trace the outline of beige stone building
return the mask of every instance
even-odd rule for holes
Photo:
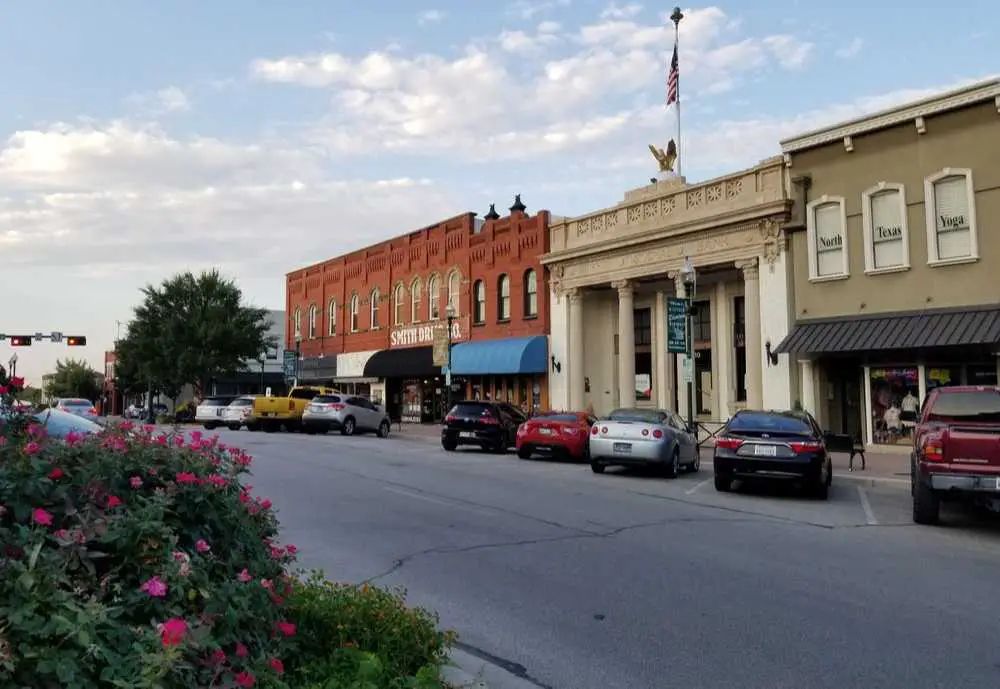
[[[781,142],[789,187],[796,204],[788,231],[794,283],[794,328],[776,349],[798,362],[800,383],[796,395],[826,428],[860,437],[868,444],[891,445],[906,451],[915,411],[932,387],[950,384],[997,384],[1000,343],[1000,81],[989,81]]]
[[[550,252],[541,260],[550,270],[551,302],[550,401],[553,408],[582,409],[591,406],[599,414],[621,406],[650,406],[687,412],[686,356],[668,353],[666,339],[668,298],[686,295],[679,273],[688,256],[697,271],[694,299],[694,365],[689,374],[694,381],[695,411],[702,420],[723,420],[743,406],[789,407],[793,383],[789,362],[765,354],[788,334],[790,277],[782,228],[789,216],[783,161],[779,156],[732,175],[691,185],[673,175],[626,193],[623,202],[573,218],[554,218],[550,228]]]

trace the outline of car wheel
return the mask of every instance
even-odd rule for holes
[[[597,474],[601,474],[605,473],[606,465],[596,461],[592,460],[590,464],[593,473]]]
[[[816,498],[820,500],[828,500],[830,484],[824,479],[813,486],[813,493]]]
[[[732,480],[728,478],[717,475],[715,475],[714,479],[714,483],[715,489],[719,492],[730,492],[732,489]]]
[[[250,432],[256,432],[260,430],[260,426],[256,423],[252,423],[247,425],[247,430]]]
[[[311,435],[315,435],[316,433],[316,428],[312,426],[307,425],[303,425],[303,429],[305,433]]]
[[[934,525],[939,523],[940,517],[940,498],[931,488],[922,482],[917,482],[914,487],[913,494],[912,517],[914,522],[918,524],[929,525]]]
[[[389,436],[391,429],[389,421],[383,420],[379,425],[377,433],[378,437],[382,438],[386,438]]]
[[[232,431],[239,431],[241,427],[239,424],[231,424],[227,427]]]
[[[217,426],[213,423],[204,423],[203,426],[206,430],[214,430]]]
[[[679,449],[675,448],[666,471],[668,478],[675,478],[678,476],[680,467],[679,458]]]
[[[524,445],[520,448],[518,448],[517,453],[518,457],[523,460],[527,460],[531,458],[532,454],[531,447],[527,445]]]
[[[454,452],[457,448],[458,444],[456,438],[448,436],[444,436],[442,439],[442,448],[449,452]]]
[[[351,417],[348,417],[344,422],[341,429],[341,434],[345,436],[350,436],[354,435],[356,428],[355,420]]]
[[[505,454],[508,448],[505,436],[501,435],[492,445],[490,449],[493,453],[500,454]]]
[[[696,453],[695,459],[691,464],[689,468],[692,473],[697,473],[700,469],[700,453]]]

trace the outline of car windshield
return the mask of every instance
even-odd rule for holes
[[[552,414],[548,415],[539,415],[533,420],[556,422],[576,422],[580,420],[579,416],[572,414]]]
[[[492,414],[489,405],[479,403],[459,403],[453,407],[448,416],[471,417],[473,418]]]
[[[228,406],[231,401],[229,398],[206,398],[201,402],[201,406],[214,407]]]
[[[49,436],[57,438],[65,438],[70,432],[83,433],[97,433],[103,430],[101,426],[86,419],[54,409],[50,409],[35,415],[36,419],[45,426]]]
[[[318,404],[334,404],[341,403],[342,400],[340,396],[334,395],[318,395],[312,399],[312,402]]]
[[[799,416],[789,414],[760,412],[743,412],[736,415],[727,426],[727,432],[739,435],[758,435],[767,433],[774,434],[804,436],[809,436],[813,435],[813,429],[807,420]]]
[[[236,407],[248,407],[253,405],[253,398],[238,398],[232,402],[229,406]]]
[[[927,416],[928,420],[947,423],[962,422],[982,423],[987,422],[1000,422],[1000,391],[990,388],[986,388],[981,390],[940,393],[933,402]]]
[[[66,399],[61,401],[63,406],[76,407],[92,407],[91,402],[83,399]]]
[[[623,421],[644,423],[657,424],[661,423],[665,420],[666,416],[663,412],[653,410],[637,409],[617,409],[608,415],[607,419],[613,421]]]

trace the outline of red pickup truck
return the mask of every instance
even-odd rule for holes
[[[938,524],[941,502],[952,500],[974,502],[1000,513],[1000,388],[984,386],[955,386],[935,389],[927,395],[913,435],[914,443],[911,458],[911,489],[913,505],[913,521],[919,524]]]

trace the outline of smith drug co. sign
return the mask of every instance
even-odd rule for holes
[[[443,322],[424,325],[410,326],[393,330],[390,335],[390,347],[395,348],[419,346],[429,346],[433,344],[435,331],[447,327]],[[456,321],[451,324],[451,342],[457,342],[463,340],[463,331],[460,323]]]

